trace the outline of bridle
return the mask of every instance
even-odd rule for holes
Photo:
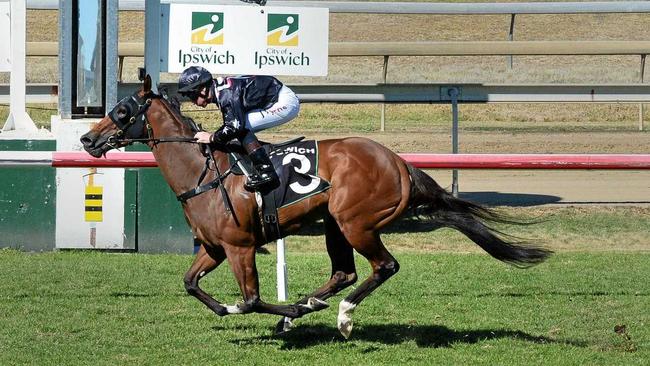
[[[166,142],[179,142],[196,143],[196,139],[192,137],[162,137],[158,138],[154,137],[152,128],[146,116],[146,112],[152,103],[153,99],[159,99],[164,97],[150,92],[141,97],[138,92],[123,99],[115,107],[108,115],[112,122],[117,128],[116,133],[108,138],[106,144],[114,148],[131,144],[135,142],[150,143],[156,144]],[[193,121],[189,120],[185,123],[189,123],[193,132],[200,131],[199,127]],[[143,138],[137,137],[146,127],[147,137]]]
[[[147,109],[151,106],[153,99],[166,98],[150,91],[141,97],[137,92],[129,97],[123,98],[109,114],[109,118],[117,128],[117,132],[108,138],[106,144],[113,148],[117,149],[120,144],[129,145],[135,142],[152,143],[176,142],[197,143],[196,139],[192,137],[163,137],[157,138],[153,136],[153,130],[146,116]],[[191,198],[213,189],[219,188],[223,197],[226,213],[229,214],[233,212],[232,206],[222,181],[233,172],[230,168],[222,175],[213,157],[211,147],[207,143],[206,163],[195,188],[176,196],[180,202],[184,203]],[[192,119],[185,119],[181,118],[181,122],[189,125],[193,133],[202,130]],[[216,178],[210,182],[202,184],[208,170],[215,170]],[[140,132],[146,128],[147,138],[138,137]]]

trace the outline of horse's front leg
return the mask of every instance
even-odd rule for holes
[[[221,316],[228,315],[228,312],[224,306],[202,290],[198,285],[199,280],[210,272],[222,263],[226,256],[224,249],[220,246],[209,246],[202,244],[191,267],[186,273],[184,277],[185,290],[191,295],[195,297],[218,315]]]
[[[269,304],[262,301],[259,294],[259,283],[258,274],[255,261],[255,247],[233,247],[226,247],[229,262],[240,287],[245,302],[232,306],[226,306],[226,309],[229,314],[241,314],[253,312],[273,314],[280,315],[291,318],[299,318],[306,314],[326,308],[328,305],[324,302],[315,298],[310,298],[306,304],[281,305]]]

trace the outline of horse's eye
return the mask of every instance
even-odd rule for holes
[[[116,113],[117,116],[120,120],[126,118],[128,114],[128,110],[124,105],[120,105],[117,110]]]

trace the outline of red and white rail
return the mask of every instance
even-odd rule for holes
[[[439,154],[417,153],[398,154],[405,160],[418,168],[435,169],[570,169],[636,170],[643,170],[650,169],[650,154]],[[0,167],[50,166],[56,168],[92,167],[115,168],[134,168],[157,167],[157,163],[151,152],[109,152],[104,158],[95,158],[84,152],[46,152],[0,151]]]
[[[95,158],[85,152],[78,151],[70,152],[62,152],[56,151],[52,152],[12,151],[0,151],[0,167],[28,167],[33,166],[38,167],[71,168],[96,167],[107,168],[127,168],[132,167],[137,168],[154,167],[158,166],[151,152],[108,152],[105,157],[99,158]]]
[[[635,170],[650,169],[650,154],[427,154],[406,154],[399,154],[404,159],[418,168],[439,169],[562,169],[594,169],[617,170]]]

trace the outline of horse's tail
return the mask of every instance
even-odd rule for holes
[[[513,224],[523,224],[493,210],[471,202],[455,197],[442,188],[427,174],[411,165],[407,164],[412,181],[410,205],[417,215],[424,215],[440,226],[449,227],[459,230],[493,257],[501,261],[520,267],[528,267],[542,262],[553,252],[538,246],[535,246],[503,233],[489,226],[490,223]]]

